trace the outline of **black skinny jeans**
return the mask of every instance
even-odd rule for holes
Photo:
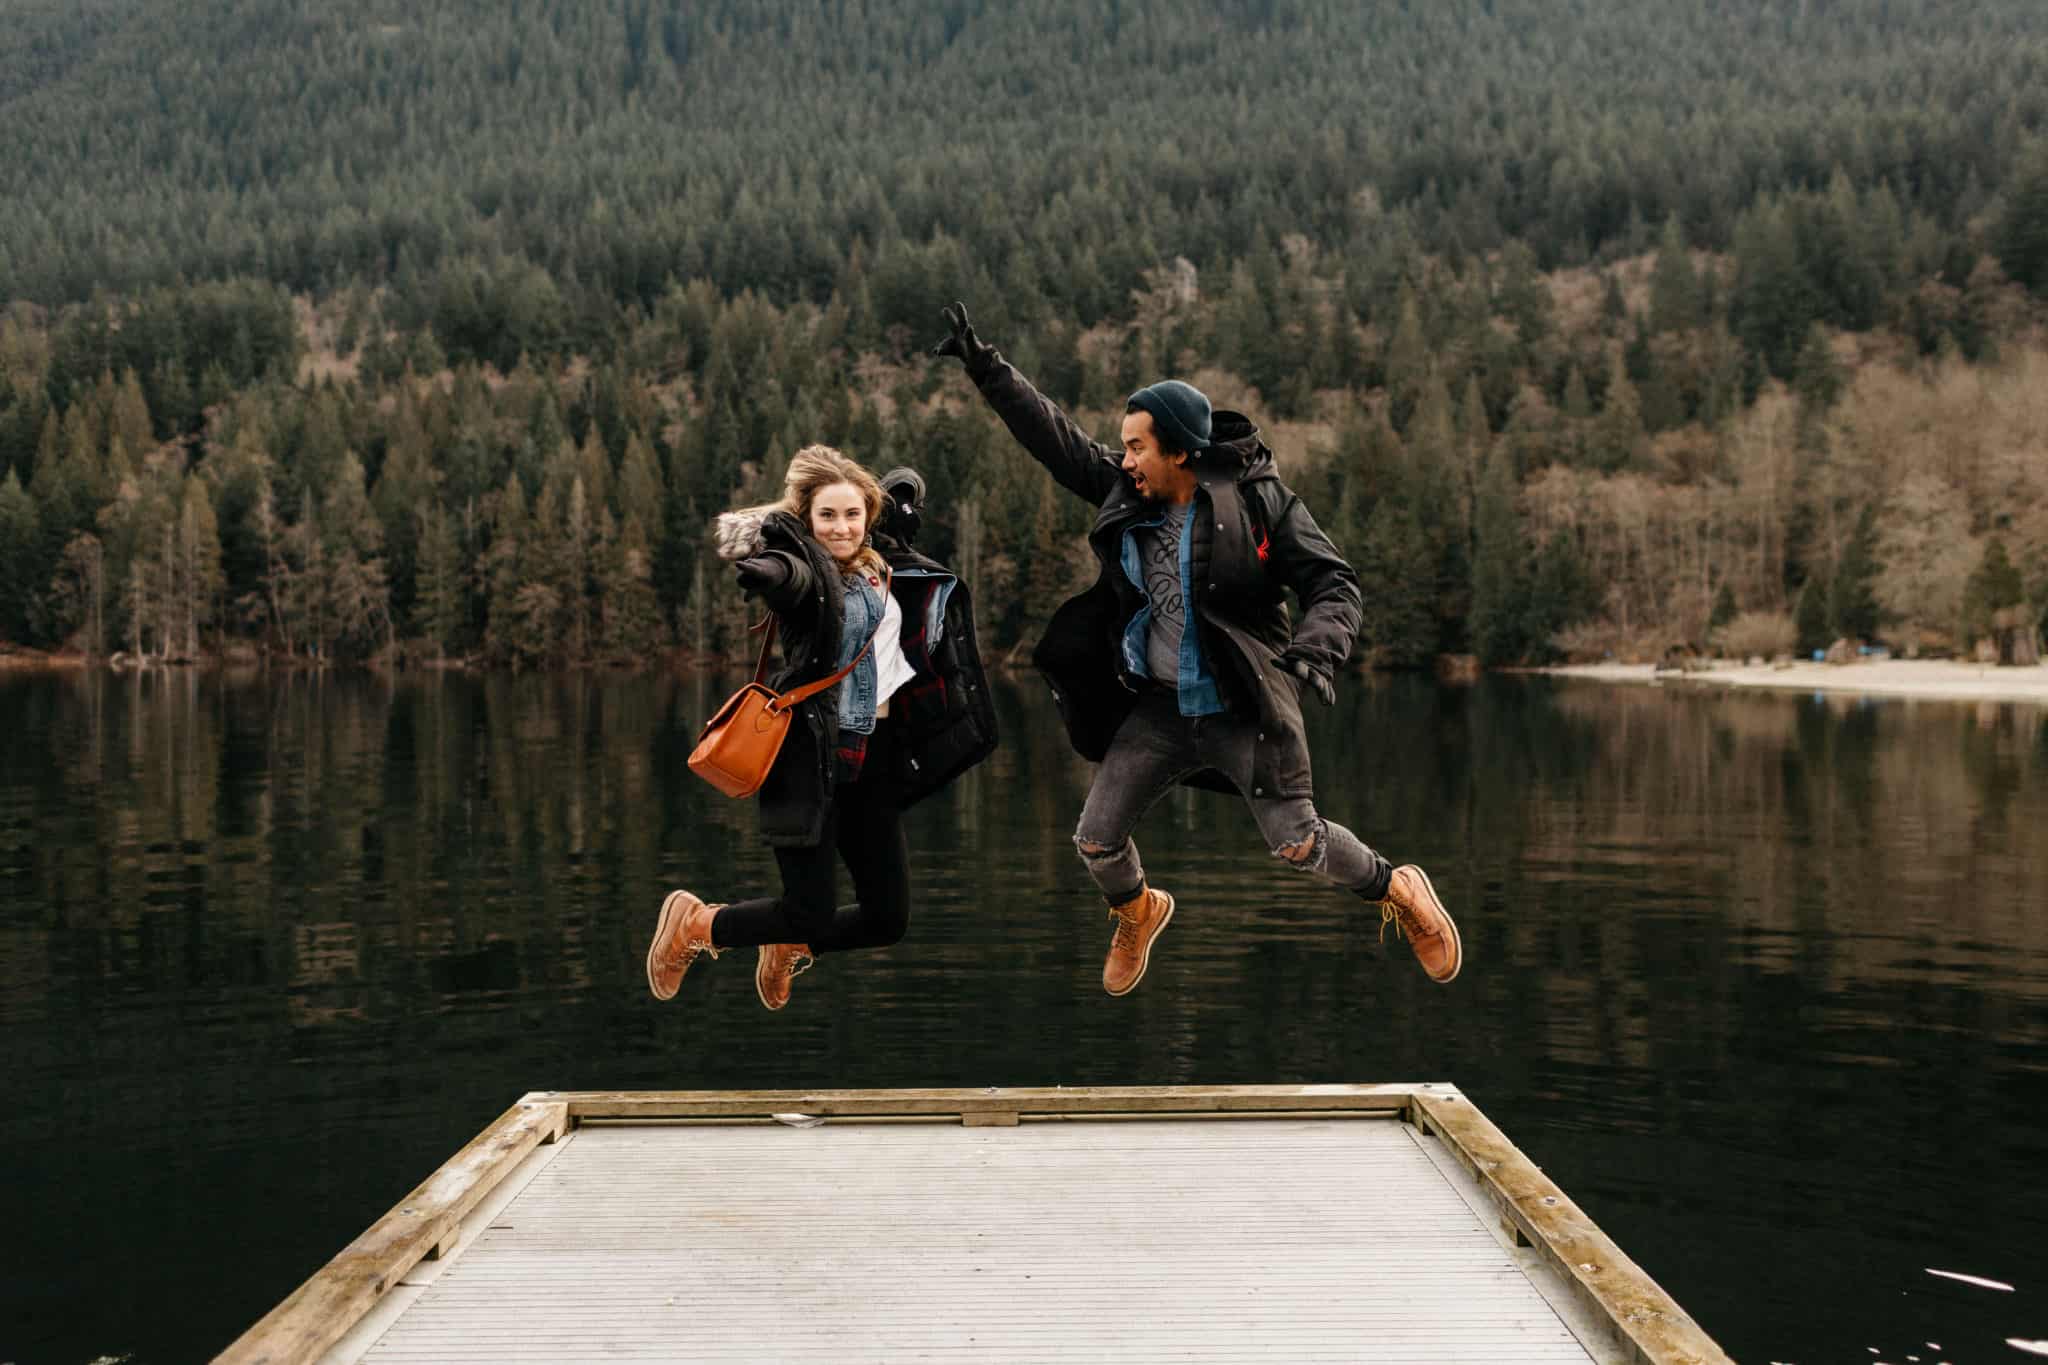
[[[782,896],[735,902],[718,911],[712,926],[712,943],[719,948],[788,943],[806,944],[814,954],[890,946],[904,937],[909,913],[909,863],[898,798],[889,776],[894,738],[893,720],[884,717],[871,736],[859,779],[836,789],[820,843],[810,847],[777,847],[775,851],[784,887]],[[837,905],[837,866],[842,859],[851,874],[855,899],[850,906]]]

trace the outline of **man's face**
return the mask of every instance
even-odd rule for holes
[[[1150,412],[1139,411],[1125,414],[1122,424],[1123,457],[1120,468],[1131,478],[1140,495],[1149,499],[1178,503],[1188,501],[1195,485],[1194,474],[1187,468],[1187,457],[1181,454],[1167,455],[1159,442]]]

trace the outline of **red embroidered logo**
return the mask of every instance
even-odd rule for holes
[[[1255,547],[1256,557],[1262,562],[1269,560],[1270,534],[1262,530],[1260,539]]]

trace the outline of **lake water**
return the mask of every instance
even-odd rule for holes
[[[1181,904],[1138,993],[1113,1002],[1097,984],[1108,925],[1068,841],[1088,780],[1035,681],[1001,688],[1004,748],[981,769],[910,815],[917,899],[909,938],[892,951],[827,959],[779,1016],[758,1008],[748,953],[698,964],[674,1003],[647,996],[641,959],[660,895],[679,884],[721,900],[774,884],[749,805],[724,801],[684,769],[689,740],[723,683],[638,677],[232,679],[163,675],[0,678],[0,1016],[5,1041],[0,1362],[195,1361],[225,1345],[527,1089],[1450,1081],[1459,1085],[1741,1361],[2023,1361],[2004,1341],[2048,1335],[2048,708],[1704,692],[1502,677],[1455,691],[1412,678],[1365,680],[1311,718],[1321,806],[1398,860],[1424,863],[1461,923],[1468,962],[1451,987],[1434,987],[1355,902],[1283,870],[1232,799],[1177,792],[1140,829],[1149,867]],[[1398,1265],[1361,1276],[1359,1294],[1400,1294]],[[1930,1267],[2010,1283],[2007,1293],[1929,1275]]]

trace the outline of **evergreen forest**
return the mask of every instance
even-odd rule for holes
[[[707,542],[718,509],[771,497],[794,450],[823,440],[877,469],[913,464],[931,486],[923,545],[974,583],[985,650],[1014,655],[1086,569],[1087,508],[1057,490],[986,412],[955,365],[924,358],[947,301],[965,299],[983,336],[1107,440],[1132,388],[1171,374],[1250,414],[1366,586],[1362,663],[1413,668],[1449,652],[1497,665],[1708,650],[1747,656],[1879,640],[1907,653],[1959,651],[2048,614],[2048,17],[2038,0],[1740,0],[1700,7],[1611,0],[787,0],[360,0],[11,0],[0,46],[0,648],[142,658],[569,666],[735,657],[748,609]]]

